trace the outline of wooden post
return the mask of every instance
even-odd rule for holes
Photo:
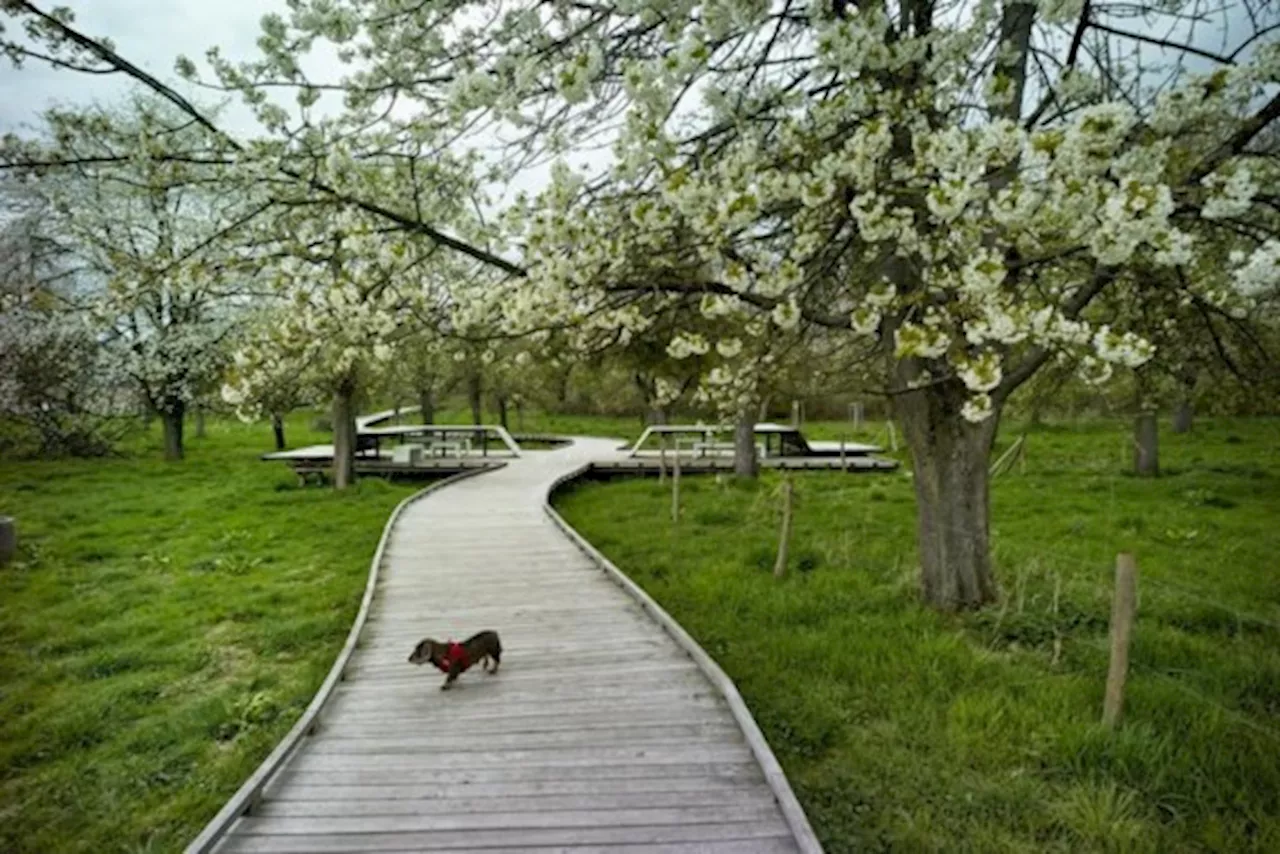
[[[14,519],[8,516],[0,516],[0,566],[4,566],[10,562],[16,553],[17,539],[16,525]]]
[[[845,450],[845,439],[842,435],[840,442],[840,460],[841,468],[844,473],[848,472],[846,455]]]
[[[777,556],[773,573],[775,578],[781,579],[785,574],[788,560],[789,544],[792,528],[793,502],[793,482],[790,473],[784,473],[781,493],[782,503],[782,517]]]
[[[1109,729],[1115,728],[1121,717],[1128,666],[1129,646],[1134,617],[1136,600],[1136,561],[1131,553],[1119,553],[1116,559],[1116,577],[1111,624],[1111,643],[1110,664],[1107,681],[1102,722]]]
[[[672,478],[672,503],[671,512],[673,524],[678,522],[680,506],[679,484],[680,480],[680,454],[679,439],[675,437],[674,446],[674,456]]]
[[[793,427],[800,427],[800,402],[797,400],[792,400],[792,412],[791,419]]]
[[[659,434],[660,451],[659,462],[659,480],[660,484],[665,483],[666,475],[666,434]]]
[[[891,420],[887,422],[887,427],[890,441],[891,451],[895,452],[898,450],[898,446],[895,427],[893,421]]]
[[[1061,575],[1055,571],[1055,580],[1052,604],[1053,629],[1054,633],[1053,652],[1051,663],[1055,667],[1060,663],[1062,648],[1062,637],[1059,624],[1059,607],[1061,588]]]

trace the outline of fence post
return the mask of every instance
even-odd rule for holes
[[[660,485],[665,483],[666,475],[666,447],[667,443],[665,434],[659,434],[660,449],[659,464],[659,481]]]
[[[841,468],[844,473],[848,473],[845,445],[845,439],[842,435],[840,442],[840,462]]]
[[[1111,621],[1111,648],[1102,722],[1109,729],[1113,729],[1121,718],[1128,667],[1129,648],[1136,603],[1136,562],[1133,555],[1128,553],[1118,553],[1116,560],[1116,578]]]
[[[16,555],[17,545],[17,535],[15,519],[8,516],[0,516],[0,567],[6,564]]]
[[[679,492],[680,478],[680,443],[677,437],[674,442],[674,451],[672,481],[672,501],[671,514],[673,523],[678,523],[680,507],[680,496]]]
[[[784,473],[782,485],[782,519],[778,550],[774,570],[774,577],[780,579],[785,575],[788,560],[789,544],[792,527],[793,501],[793,482],[790,473]]]
[[[792,427],[799,427],[801,418],[800,409],[800,400],[792,400],[791,417]]]
[[[898,449],[898,445],[896,433],[896,429],[892,420],[889,420],[887,425],[891,448],[891,451],[896,452]]]

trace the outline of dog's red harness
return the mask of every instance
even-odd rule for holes
[[[451,669],[454,662],[458,662],[460,666],[459,671],[464,671],[469,668],[471,664],[468,653],[462,644],[450,640],[446,651],[439,661],[434,662],[441,672],[448,673]]]

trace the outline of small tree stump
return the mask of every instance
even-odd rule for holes
[[[17,539],[16,534],[16,524],[12,517],[0,516],[0,566],[8,564],[16,554]]]

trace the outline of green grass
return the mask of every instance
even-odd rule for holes
[[[17,562],[0,570],[0,847],[4,852],[180,851],[260,762],[301,713],[331,665],[356,613],[372,554],[390,509],[418,486],[365,479],[350,493],[300,488],[284,465],[259,462],[256,455],[272,449],[270,428],[211,420],[207,439],[188,438],[188,459],[177,464],[160,461],[159,425],[132,443],[122,459],[5,463],[0,469],[0,512],[18,519],[20,546]],[[309,431],[310,416],[298,415],[287,425],[292,446],[329,440]]]
[[[798,474],[795,530],[789,576],[779,583],[771,577],[777,534],[777,478],[743,486],[709,477],[684,480],[682,521],[671,524],[669,490],[648,479],[580,486],[558,502],[566,517],[679,619],[737,681],[829,851],[1280,851],[1280,534],[1280,422],[1205,420],[1189,436],[1162,435],[1165,476],[1151,482],[1126,475],[1131,453],[1126,424],[1044,427],[1029,434],[1027,468],[1000,477],[993,490],[994,550],[1003,600],[982,612],[956,616],[933,613],[917,603],[913,493],[907,475]],[[1140,600],[1124,724],[1113,734],[1100,728],[1114,555],[1124,549],[1138,555]],[[816,424],[808,432],[818,438],[838,438],[843,426]],[[1007,429],[996,452],[1008,446],[1019,430]]]

